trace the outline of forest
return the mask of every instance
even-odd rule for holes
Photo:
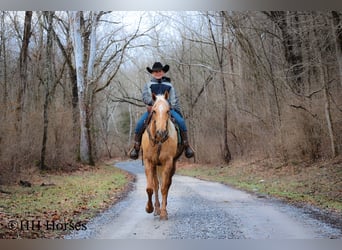
[[[151,77],[145,68],[157,61],[170,65],[170,70],[167,74],[176,89],[189,130],[190,142],[196,152],[194,161],[201,163],[227,164],[236,159],[262,159],[273,158],[285,163],[301,160],[313,162],[322,159],[333,159],[342,153],[342,12],[336,11],[218,11],[204,12],[170,11],[166,12],[144,11],[135,12],[109,11],[0,11],[0,185],[10,183],[16,174],[33,167],[43,170],[72,168],[78,164],[94,165],[98,161],[105,158],[126,157],[133,141],[135,123],[146,109],[141,98],[141,92],[144,85]]]

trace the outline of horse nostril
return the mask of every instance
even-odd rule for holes
[[[167,133],[167,131],[159,130],[157,130],[156,133],[157,137],[163,138]]]

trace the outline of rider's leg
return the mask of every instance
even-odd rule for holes
[[[135,132],[134,140],[134,144],[129,154],[131,159],[136,159],[139,157],[139,153],[140,149],[142,135],[145,129],[145,123],[147,120],[149,113],[147,112],[145,112],[138,121],[136,125]]]
[[[188,158],[190,158],[194,156],[194,152],[190,145],[189,144],[187,132],[187,128],[185,122],[185,121],[181,115],[176,111],[175,110],[171,110],[171,115],[176,121],[181,131],[181,135],[183,143],[185,147],[185,156]]]

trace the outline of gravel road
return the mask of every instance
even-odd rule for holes
[[[169,193],[168,208],[169,220],[160,222],[159,218],[145,212],[147,197],[145,190],[146,184],[144,172],[141,160],[117,163],[115,166],[135,174],[137,178],[133,190],[121,201],[96,217],[87,224],[87,231],[76,231],[64,238],[71,239],[317,239],[342,238],[342,225],[333,227],[314,218],[303,209],[291,206],[279,201],[265,197],[257,196],[228,187],[222,184],[199,180],[194,178],[176,175],[173,178],[173,182]]]

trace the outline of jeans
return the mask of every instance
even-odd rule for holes
[[[186,124],[184,119],[183,118],[178,112],[174,110],[170,110],[171,115],[176,121],[181,131],[182,131],[186,132],[187,130]],[[135,133],[138,134],[143,132],[143,128],[145,120],[148,118],[149,113],[147,112],[145,112],[140,118],[136,124]]]

